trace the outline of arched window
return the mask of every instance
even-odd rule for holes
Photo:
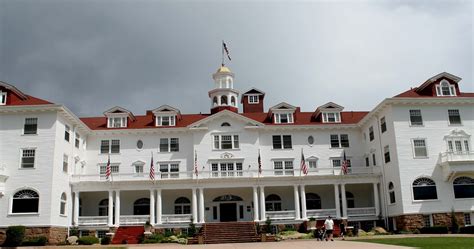
[[[319,209],[321,209],[321,200],[320,196],[314,193],[306,193],[306,206],[308,210]]]
[[[220,125],[223,127],[230,127],[231,125],[227,122],[225,122]]]
[[[143,198],[136,200],[134,203],[134,209],[133,214],[136,215],[149,215],[150,213],[150,199],[148,198]]]
[[[270,194],[272,195],[267,196],[265,200],[265,210],[268,211],[280,211],[282,210],[281,203],[281,199],[278,195],[274,194]]]
[[[232,96],[231,99],[231,104],[232,106],[236,106],[236,100],[234,96]]]
[[[108,216],[108,207],[109,201],[108,199],[104,199],[100,201],[98,206],[99,216]]]
[[[391,204],[392,204],[396,202],[395,196],[394,185],[391,181],[388,186],[389,192],[390,205]]]
[[[180,197],[176,199],[174,205],[175,214],[190,214],[191,212],[191,204],[189,199],[185,197]]]
[[[227,100],[227,96],[221,96],[221,105],[227,105],[228,104]]]
[[[218,99],[216,95],[213,99],[213,106],[217,106],[218,104]]]
[[[26,189],[17,192],[13,195],[12,212],[13,213],[38,213],[39,207],[39,197],[38,193],[32,190]]]
[[[414,200],[426,200],[437,199],[437,196],[436,185],[434,181],[428,178],[423,177],[416,179],[413,183],[413,192]]]
[[[474,198],[474,179],[473,179],[469,177],[462,176],[457,178],[453,181],[453,186],[454,190],[455,198]]]
[[[450,84],[448,81],[444,80],[436,87],[437,95],[440,96],[456,96],[455,90],[455,86]]]
[[[63,192],[61,196],[60,203],[60,215],[66,215],[66,208],[67,198],[66,193]]]

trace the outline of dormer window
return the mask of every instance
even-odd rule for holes
[[[258,104],[259,102],[259,96],[257,95],[249,95],[248,98],[248,103],[251,104]]]
[[[0,105],[6,105],[7,95],[7,93],[5,92],[0,91]]]
[[[175,126],[175,119],[176,119],[174,115],[168,116],[164,116],[165,115],[161,116],[157,116],[156,119],[156,126]]]
[[[127,117],[109,117],[108,120],[108,128],[123,128],[127,127]]]
[[[340,117],[340,113],[338,112],[326,112],[322,113],[323,118],[323,122],[326,123],[340,123],[341,121]]]
[[[275,123],[278,124],[293,123],[293,113],[275,113],[274,115],[275,119]]]
[[[456,96],[455,86],[450,84],[448,81],[444,80],[440,82],[440,84],[436,86],[436,90],[437,96]]]

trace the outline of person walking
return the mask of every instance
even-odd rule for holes
[[[326,236],[325,240],[328,241],[328,239],[331,239],[329,240],[334,241],[333,238],[333,234],[334,222],[331,217],[332,216],[328,216],[328,218],[326,219],[324,224],[326,232]]]
[[[348,222],[346,220],[342,220],[339,226],[340,228],[340,233],[342,240],[345,240],[345,237],[344,237],[346,233],[347,225],[346,223]]]

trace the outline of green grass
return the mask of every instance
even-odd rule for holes
[[[393,245],[397,245],[411,247],[415,247],[423,249],[474,249],[474,237],[469,238],[465,237],[431,237],[423,238],[398,238],[378,239],[356,240],[359,241]]]

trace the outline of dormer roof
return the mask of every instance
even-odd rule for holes
[[[333,102],[329,102],[325,104],[318,107],[315,111],[312,116],[313,119],[315,119],[323,112],[343,112],[341,111],[345,108],[344,107]]]
[[[422,91],[433,83],[442,78],[447,78],[451,80],[456,83],[458,83],[462,78],[446,72],[442,72],[432,77],[427,80],[420,86],[416,89],[417,92],[421,92]]]
[[[0,82],[0,87],[2,87],[8,90],[9,90],[14,93],[20,98],[23,100],[25,100],[29,97],[15,87],[5,82],[1,81]]]
[[[176,114],[180,113],[180,110],[171,106],[167,105],[163,105],[159,107],[152,110],[152,111],[154,114],[161,113],[176,113]]]
[[[243,95],[265,95],[265,92],[262,91],[256,88],[251,88],[251,89],[242,94]]]
[[[285,102],[282,102],[272,107],[270,107],[269,112],[271,112],[277,110],[283,110],[287,109],[289,111],[294,111],[298,108]]]
[[[131,121],[134,121],[136,119],[132,112],[124,108],[118,106],[114,106],[116,107],[111,108],[103,113],[106,117],[113,116],[115,114],[125,114],[129,117]]]

